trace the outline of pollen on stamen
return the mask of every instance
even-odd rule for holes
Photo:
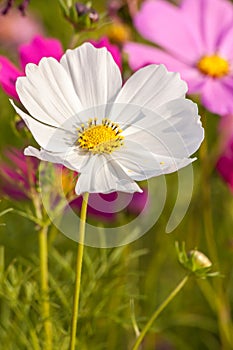
[[[106,118],[102,119],[101,123],[97,125],[97,118],[92,119],[90,118],[87,123],[87,125],[81,124],[81,126],[78,130],[78,136],[77,145],[84,150],[92,152],[94,154],[107,153],[109,154],[123,145],[124,136],[120,135],[122,131],[120,128],[119,124],[115,123],[110,120]]]

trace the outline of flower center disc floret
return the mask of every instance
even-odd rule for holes
[[[78,130],[79,136],[77,143],[82,149],[92,152],[94,154],[108,153],[109,154],[115,150],[123,145],[124,136],[120,135],[122,131],[117,123],[115,123],[108,119],[103,119],[101,124],[97,124],[97,118],[88,120],[87,127],[83,123]]]
[[[200,59],[197,65],[198,68],[203,74],[208,75],[215,78],[219,78],[224,76],[228,74],[230,70],[229,64],[227,60],[215,54],[216,55],[205,56]]]

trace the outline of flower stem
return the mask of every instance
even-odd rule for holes
[[[50,318],[50,307],[49,298],[48,275],[48,257],[47,236],[48,228],[49,227],[46,226],[42,227],[39,233],[39,243],[40,265],[40,278],[41,282],[42,304],[42,316],[44,324],[45,334],[45,350],[51,350],[52,348],[52,324]]]
[[[88,199],[89,194],[85,193],[83,196],[83,200],[82,204],[80,222],[80,229],[79,231],[80,235],[77,254],[76,267],[76,271],[75,288],[74,292],[73,309],[72,318],[71,329],[70,350],[75,350],[76,336],[77,324],[79,313],[79,301],[80,297],[81,277],[82,268],[83,256],[84,248],[85,230],[86,218]]]
[[[53,333],[52,324],[50,318],[50,300],[49,295],[48,272],[48,241],[47,237],[49,224],[42,224],[44,221],[40,198],[38,193],[35,187],[34,181],[32,177],[33,172],[32,169],[32,165],[29,160],[27,160],[28,170],[28,174],[30,186],[30,192],[32,201],[34,205],[36,218],[38,219],[40,228],[38,236],[39,244],[40,273],[41,292],[42,296],[41,307],[41,312],[42,318],[45,334],[45,345],[44,350],[52,350],[52,338]]]
[[[140,345],[146,334],[152,325],[153,323],[160,314],[173,299],[180,291],[184,286],[188,280],[189,276],[190,275],[186,275],[182,280],[177,286],[169,295],[164,301],[155,311],[147,323],[142,330],[135,343],[132,349],[133,350],[138,350]]]

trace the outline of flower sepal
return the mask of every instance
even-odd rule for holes
[[[211,277],[220,276],[220,273],[216,271],[217,272],[210,272],[210,271],[212,267],[212,263],[206,255],[196,249],[191,250],[187,253],[185,249],[185,244],[183,241],[181,246],[180,248],[178,241],[175,243],[178,259],[178,260],[182,266],[196,276],[196,277],[204,279],[208,277]]]

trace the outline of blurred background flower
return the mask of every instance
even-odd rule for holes
[[[127,194],[127,193],[114,192],[107,194],[89,194],[88,215],[93,219],[108,221],[112,222],[116,222],[120,213],[126,216],[135,216],[139,215],[142,211],[148,207],[149,203],[149,196],[148,192],[146,188],[142,187],[143,191],[142,193]],[[82,203],[82,195],[73,200],[70,204],[72,209],[75,211],[81,212],[80,211]]]
[[[30,13],[26,16],[22,16],[20,12],[14,9],[5,16],[0,16],[0,47],[5,48],[14,48],[19,45],[32,40],[35,35],[42,35],[44,31],[42,25],[35,15]]]
[[[227,0],[182,0],[179,7],[172,4],[167,1],[157,0],[148,0],[143,3],[141,8],[134,18],[134,23],[135,27],[142,36],[153,43],[159,45],[161,48],[150,46],[146,44],[128,42],[124,48],[129,57],[129,63],[131,68],[135,70],[150,63],[164,63],[168,69],[172,71],[180,72],[181,76],[188,84],[190,94],[200,94],[202,104],[213,113],[224,115],[233,113],[233,77],[232,73],[233,53],[233,6],[231,2]]]
[[[7,161],[1,159],[0,166],[1,170],[0,179],[0,192],[1,196],[7,197],[15,201],[30,199],[30,184],[36,185],[36,175],[39,162],[36,158],[29,158],[24,156],[22,151],[15,148],[11,148],[4,151],[4,154]]]

